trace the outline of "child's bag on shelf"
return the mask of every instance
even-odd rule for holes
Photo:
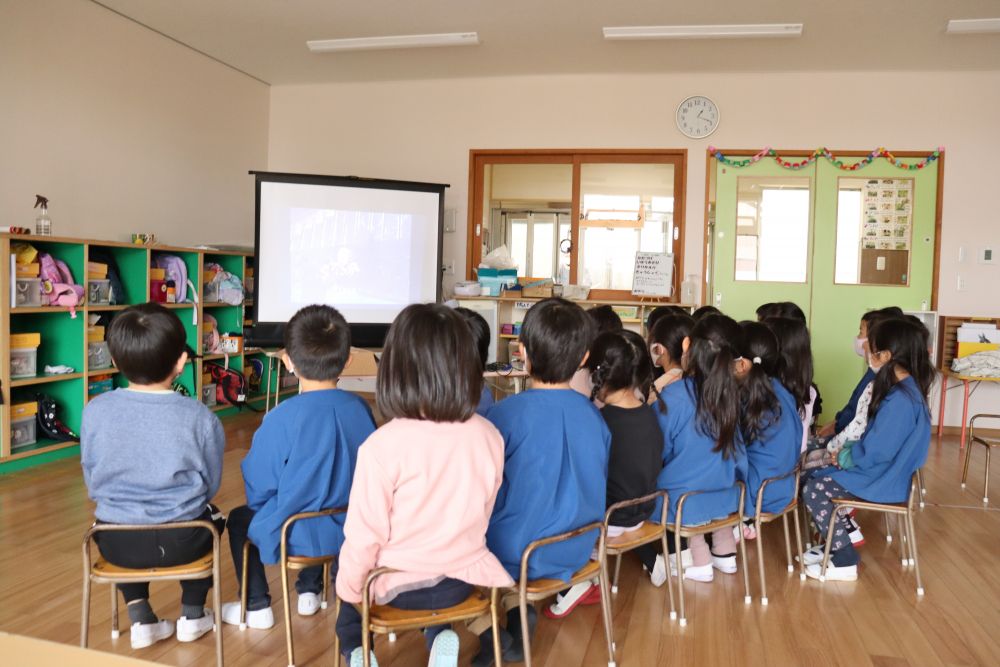
[[[244,290],[243,285],[239,278],[232,273],[227,271],[220,265],[216,263],[209,263],[205,266],[207,274],[211,272],[213,278],[204,285],[203,299],[205,303],[219,302],[231,305],[242,305],[244,298]]]
[[[153,266],[164,270],[166,283],[173,282],[175,291],[173,300],[177,303],[185,303],[188,299],[187,289],[189,284],[188,278],[187,267],[183,259],[176,255],[168,254],[158,254],[153,257]]]
[[[216,394],[217,404],[222,405],[228,404],[242,409],[246,407],[254,411],[259,411],[247,402],[248,386],[246,378],[242,373],[222,365],[207,362],[204,367],[211,375],[213,382],[216,386]]]
[[[79,440],[79,436],[58,419],[58,404],[52,397],[41,393],[36,395],[38,407],[37,412],[37,426],[39,434],[46,438],[57,441],[72,441]]]
[[[45,305],[54,306],[64,306],[74,308],[83,303],[84,289],[81,285],[75,283],[71,270],[62,260],[58,260],[48,253],[38,253],[38,259],[40,266],[40,276],[42,283],[42,300]]]

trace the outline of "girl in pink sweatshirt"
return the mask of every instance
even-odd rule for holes
[[[503,474],[504,443],[497,429],[475,413],[482,389],[481,366],[469,328],[457,313],[441,305],[425,304],[406,307],[390,327],[378,368],[376,399],[381,415],[392,420],[369,437],[359,450],[339,561],[336,590],[343,601],[359,605],[368,572],[382,566],[403,571],[377,578],[372,587],[372,602],[407,609],[440,609],[460,603],[472,592],[472,586],[501,587],[513,585],[512,579],[486,546],[485,535]],[[362,665],[362,623],[359,611],[348,603],[342,606],[336,628],[349,667]],[[450,667],[458,664],[458,635],[444,627],[425,629],[432,667]]]

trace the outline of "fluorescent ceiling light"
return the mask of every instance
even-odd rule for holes
[[[617,27],[603,27],[604,38],[610,40],[684,39],[752,38],[771,37],[798,37],[802,35],[803,23],[790,24],[694,25]]]
[[[479,45],[478,32],[388,36],[316,40],[307,41],[307,45],[310,51],[317,52],[371,50],[401,49],[428,47],[465,46]]]
[[[975,19],[949,20],[946,29],[946,33],[953,34],[995,33],[1000,32],[1000,18],[987,18],[985,19]]]

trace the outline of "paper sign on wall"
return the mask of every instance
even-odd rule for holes
[[[673,280],[673,253],[636,252],[633,278],[632,295],[639,296],[670,296],[672,292]]]

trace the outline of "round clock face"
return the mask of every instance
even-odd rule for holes
[[[714,102],[705,96],[693,96],[684,100],[677,109],[676,116],[676,123],[679,130],[688,137],[697,139],[704,138],[712,134],[718,127],[720,116],[718,108]]]

